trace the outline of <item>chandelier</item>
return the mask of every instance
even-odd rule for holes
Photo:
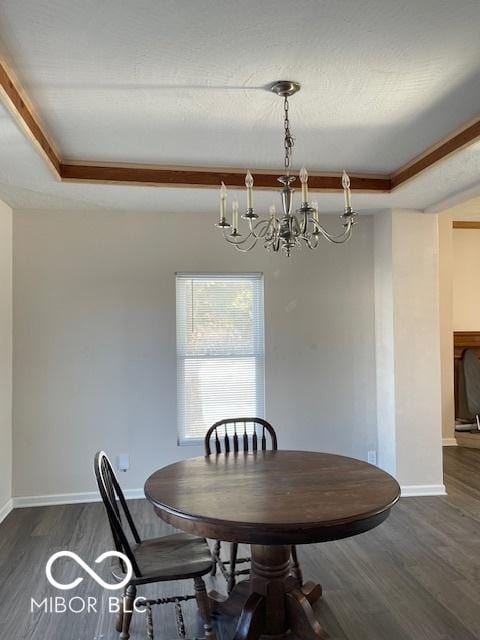
[[[297,179],[290,174],[290,170],[294,140],[290,130],[288,98],[300,90],[300,84],[292,81],[280,81],[273,84],[269,89],[284,99],[284,147],[285,151],[284,162],[285,174],[277,179],[284,186],[281,190],[282,215],[278,218],[275,205],[271,205],[268,218],[259,218],[253,207],[253,192],[254,180],[249,170],[246,175],[245,182],[247,193],[247,209],[240,217],[246,221],[245,230],[239,228],[239,202],[233,199],[231,224],[226,220],[227,188],[222,181],[220,191],[220,218],[216,226],[222,230],[224,238],[238,250],[244,252],[250,251],[260,241],[265,249],[277,252],[282,249],[287,257],[291,255],[292,249],[305,245],[310,249],[315,249],[319,244],[319,237],[323,236],[328,242],[341,245],[351,237],[353,226],[356,222],[356,213],[351,207],[350,177],[343,170],[342,183],[345,204],[343,213],[340,217],[343,229],[338,235],[331,234],[320,224],[318,202],[309,201],[308,186],[308,173],[304,166],[299,173],[302,191],[301,206],[292,214],[294,189],[290,185]]]

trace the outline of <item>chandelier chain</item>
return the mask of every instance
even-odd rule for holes
[[[292,150],[294,143],[294,139],[290,132],[289,111],[289,107],[288,98],[289,97],[285,96],[284,101],[284,129],[285,133],[284,142],[285,153],[284,166],[287,171],[288,171],[290,167],[292,154]]]

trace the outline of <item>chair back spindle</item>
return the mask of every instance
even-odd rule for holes
[[[236,423],[235,421],[234,428],[233,444],[234,446],[234,453],[238,453],[239,449],[239,442]]]
[[[240,442],[245,453],[251,451],[255,452],[259,450],[259,444],[262,451],[270,450],[277,451],[277,437],[274,429],[271,424],[261,418],[232,418],[218,421],[208,430],[205,439],[205,455],[211,455],[213,449],[217,455],[223,453],[227,454],[231,452],[233,446],[233,452],[237,454],[240,450]],[[267,445],[270,440],[270,447]]]

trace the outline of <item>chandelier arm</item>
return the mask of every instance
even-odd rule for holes
[[[251,235],[257,239],[263,239],[267,233],[268,229],[271,224],[271,220],[267,219],[262,219],[253,224],[249,218],[249,226]],[[258,228],[260,228],[260,232],[256,233]]]
[[[257,236],[253,233],[250,233],[245,237],[240,240],[235,240],[231,238],[223,231],[224,238],[228,243],[233,245],[238,251],[246,253],[253,249],[257,243],[259,239],[262,239],[265,235],[270,221],[266,220],[263,220],[262,223],[268,223],[265,228],[265,232],[261,236]],[[250,239],[252,241],[249,247],[243,247]]]
[[[252,243],[249,247],[244,247],[237,244],[234,245],[236,250],[240,251],[238,252],[246,253],[253,249],[257,243],[258,242],[258,238],[255,238]]]
[[[342,236],[329,236],[328,234],[324,236],[327,240],[328,241],[333,244],[342,244],[349,240],[352,234],[352,228],[350,225],[349,227]]]
[[[269,247],[279,242],[280,232],[280,222],[275,218],[270,220],[267,229],[266,233],[264,237],[264,246]]]
[[[310,248],[314,248],[312,240],[315,239],[317,240],[317,246],[318,244],[318,239],[316,235],[308,231],[308,227],[307,230],[299,236],[301,240],[303,240],[306,245]]]
[[[292,226],[291,228],[296,238],[301,237],[303,234],[303,223],[300,223],[297,216],[295,215],[291,215]]]
[[[333,235],[326,231],[326,229],[317,222],[315,220],[315,226],[317,231],[328,241],[333,244],[342,244],[347,241],[351,237],[353,225],[353,220],[349,219],[346,224],[345,230],[341,234]]]
[[[279,239],[278,236],[271,236],[271,237],[264,241],[264,248],[267,249],[269,249],[273,247],[279,243]]]
[[[318,230],[324,238],[333,244],[342,244],[348,240],[349,240],[352,234],[352,225],[348,224],[344,232],[336,236],[329,233],[323,227],[319,225]]]
[[[233,236],[236,237],[242,238],[237,240],[230,238],[224,230],[223,232],[223,236],[226,241],[231,244],[235,246],[242,245],[246,243],[250,238],[252,234],[249,233],[246,237],[242,237],[241,235],[237,236]]]

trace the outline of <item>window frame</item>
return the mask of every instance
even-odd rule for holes
[[[245,278],[259,281],[258,295],[256,301],[257,308],[256,313],[260,330],[258,340],[259,355],[255,355],[256,371],[256,393],[257,417],[265,418],[265,371],[266,367],[265,358],[265,315],[264,292],[264,272],[216,272],[184,271],[175,273],[175,279],[176,313],[175,317],[176,339],[175,343],[176,359],[176,410],[177,446],[196,446],[203,445],[204,438],[186,436],[186,425],[180,423],[180,418],[184,412],[180,409],[183,405],[185,394],[185,383],[180,390],[180,369],[189,357],[200,359],[212,360],[216,358],[232,358],[245,356],[226,355],[216,356],[180,356],[178,346],[179,341],[178,294],[178,279],[227,279],[238,280]]]

